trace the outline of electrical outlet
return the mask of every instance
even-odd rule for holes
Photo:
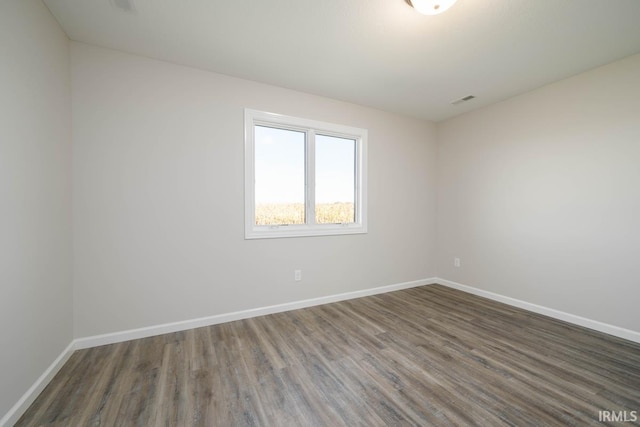
[[[302,279],[302,274],[301,270],[294,270],[294,280],[297,281],[301,281]]]
[[[454,267],[459,267],[461,266],[461,262],[460,258],[456,257],[454,259]]]

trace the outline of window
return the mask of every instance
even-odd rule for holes
[[[366,146],[367,130],[246,109],[245,114],[245,239],[366,233]]]

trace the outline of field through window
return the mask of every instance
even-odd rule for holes
[[[255,213],[256,219],[256,225],[266,225],[305,224],[305,207],[303,203],[292,204],[257,204]],[[333,203],[316,204],[316,222],[324,224],[339,224],[354,222],[355,213],[354,204],[346,202],[337,202]]]

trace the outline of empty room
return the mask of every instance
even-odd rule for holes
[[[640,0],[619,0],[0,0],[0,426],[529,426],[640,425]]]

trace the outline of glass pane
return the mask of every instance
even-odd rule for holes
[[[316,223],[355,223],[355,191],[356,181],[355,177],[356,167],[356,140],[330,136],[316,135],[316,184],[315,188],[316,218]]]
[[[256,208],[255,213],[256,225],[305,224],[305,133],[301,132],[262,126],[255,126],[255,198]]]

